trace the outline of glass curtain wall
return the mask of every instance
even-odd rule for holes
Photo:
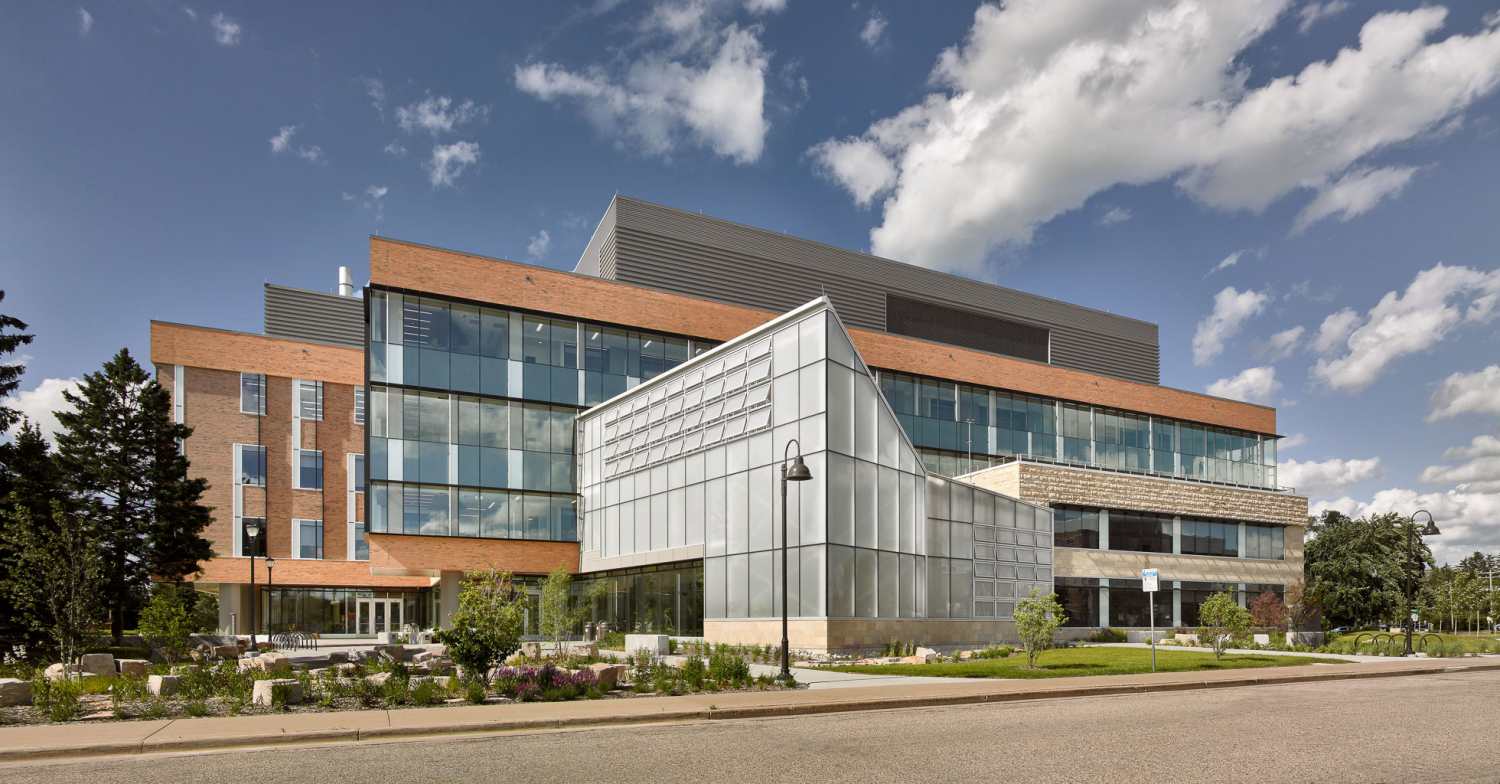
[[[579,411],[682,362],[710,344],[646,333],[620,331],[563,319],[535,316],[442,299],[375,290],[370,294],[368,372],[369,531],[380,533],[577,541],[573,423]]]
[[[1129,471],[1266,488],[1276,488],[1275,438],[1133,413],[883,371],[879,375],[880,386],[912,443],[919,448],[927,470],[947,476],[957,476],[995,464],[1001,458],[1018,455],[1047,460],[1059,460]]]

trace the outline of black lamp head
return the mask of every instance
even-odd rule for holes
[[[812,479],[812,475],[810,471],[803,460],[802,456],[799,454],[794,456],[792,465],[787,472],[786,479],[790,481],[804,481]]]

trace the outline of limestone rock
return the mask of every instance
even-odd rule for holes
[[[541,650],[541,643],[537,642],[526,642],[521,644],[521,653],[527,658],[535,660],[540,659],[542,655]]]
[[[143,677],[147,675],[150,667],[150,662],[146,660],[132,659],[122,659],[117,662],[119,669],[119,673],[124,676]]]
[[[393,674],[389,672],[383,672],[367,676],[366,676],[365,680],[370,683],[380,686],[384,686],[386,682],[390,680]]]
[[[241,652],[240,648],[236,646],[216,646],[211,649],[211,654],[214,658],[223,659],[237,659]]]
[[[88,675],[111,677],[116,676],[116,667],[113,655],[106,653],[83,654],[80,660],[80,664],[84,673]]]
[[[252,695],[252,705],[271,706],[273,702],[273,689],[283,685],[286,689],[286,705],[300,704],[303,699],[303,691],[300,683],[293,679],[271,679],[267,680],[259,680],[254,683]]]
[[[599,685],[606,691],[616,688],[623,677],[627,668],[623,665],[600,663],[586,665],[585,669],[594,673],[598,679]]]
[[[403,645],[395,644],[390,645],[379,645],[375,647],[375,652],[391,659],[397,662],[402,662],[406,661],[406,650]]]
[[[0,706],[22,706],[32,704],[32,687],[31,682],[12,678],[0,678]]]
[[[596,643],[590,642],[584,643],[575,643],[568,646],[569,653],[573,655],[588,657],[597,657],[599,649]]]
[[[348,663],[348,654],[345,652],[330,652],[328,655],[328,661],[330,666]]]
[[[670,644],[668,635],[644,634],[627,634],[625,641],[625,652],[632,655],[643,649],[648,650],[655,655],[661,656],[669,653]]]
[[[274,652],[261,653],[257,660],[258,667],[269,672],[290,669],[291,663],[289,658],[282,654]]]
[[[147,684],[149,693],[155,696],[169,697],[176,694],[180,686],[181,676],[169,675],[165,676],[157,675],[150,675]]]
[[[66,665],[61,663],[57,663],[48,666],[44,671],[44,677],[48,680],[59,680],[65,677],[74,677],[84,674],[82,668],[78,665]]]

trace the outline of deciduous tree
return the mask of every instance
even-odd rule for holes
[[[1199,644],[1207,644],[1212,648],[1216,661],[1221,659],[1224,652],[1234,641],[1244,637],[1248,632],[1251,618],[1247,610],[1239,606],[1235,597],[1228,593],[1215,593],[1201,604],[1199,609],[1200,623],[1198,631]]]
[[[1311,538],[1305,544],[1304,577],[1319,596],[1324,613],[1332,624],[1362,625],[1404,615],[1407,567],[1407,533],[1410,519],[1393,513],[1353,521],[1338,512],[1328,511],[1310,527]],[[1414,548],[1415,578],[1419,587],[1423,571],[1432,565],[1431,553],[1418,534]]]
[[[15,554],[14,569],[4,585],[6,598],[16,606],[30,625],[51,637],[63,661],[75,661],[82,646],[90,638],[90,630],[99,618],[101,589],[104,581],[104,572],[99,543],[94,539],[88,526],[77,516],[66,512],[62,502],[53,502],[50,519],[37,519],[24,505],[0,510],[0,534]]]
[[[1052,593],[1040,596],[1034,587],[1028,596],[1018,602],[1013,615],[1023,648],[1027,656],[1027,667],[1034,668],[1040,652],[1053,644],[1055,632],[1067,619],[1066,613]]]
[[[490,671],[518,650],[523,632],[525,607],[524,595],[514,589],[509,572],[498,572],[492,568],[486,571],[470,574],[459,593],[459,607],[451,619],[452,628],[439,631],[437,641],[448,646],[450,658],[463,669],[468,677],[488,682]]]

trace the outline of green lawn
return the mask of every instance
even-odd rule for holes
[[[1019,653],[1006,659],[927,664],[846,666],[829,668],[835,671],[866,674],[977,678],[1044,678],[1151,673],[1151,651],[1147,649],[1090,647],[1052,650],[1042,653],[1038,659],[1039,670],[1025,670],[1026,657]],[[1189,652],[1159,649],[1157,653],[1157,671],[1180,672],[1304,665],[1316,663],[1345,663],[1340,660],[1303,656],[1283,656],[1252,654],[1226,655],[1218,662],[1208,650]]]

